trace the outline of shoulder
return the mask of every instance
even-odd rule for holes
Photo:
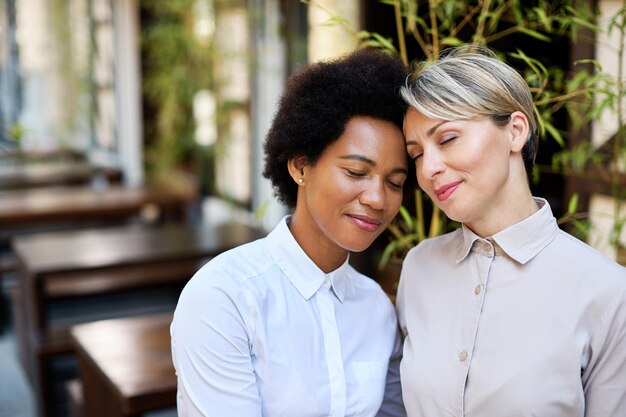
[[[599,251],[566,232],[560,230],[551,246],[550,256],[554,256],[555,262],[558,258],[564,269],[568,270],[577,275],[585,275],[596,280],[607,280],[614,281],[617,285],[626,287],[626,268],[625,268]]]
[[[262,238],[227,251],[215,257],[201,268],[196,275],[210,279],[210,274],[227,275],[233,280],[242,283],[264,273],[275,264],[267,249],[266,243],[266,239]]]
[[[626,269],[597,250],[564,231],[559,231],[554,240],[541,254],[543,260],[537,263],[535,268],[532,260],[528,265],[534,272],[541,275],[555,286],[562,296],[577,300],[577,304],[586,311],[586,315],[596,320],[594,325],[598,324],[598,320],[610,320],[617,312],[626,310]]]
[[[212,259],[200,268],[187,283],[181,294],[179,303],[196,299],[206,300],[206,297],[217,292],[227,294],[232,298],[236,298],[251,282],[257,279],[262,279],[272,272],[277,267],[268,252],[263,238],[226,251]]]
[[[398,303],[402,293],[409,292],[413,293],[419,286],[419,291],[446,291],[452,278],[453,282],[455,277],[460,275],[464,272],[458,269],[464,264],[458,262],[463,253],[463,235],[462,230],[458,229],[452,232],[432,238],[426,239],[410,250],[403,262],[398,287]]]
[[[272,276],[276,275],[275,265],[268,253],[263,238],[226,251],[217,256],[200,268],[187,283],[180,295],[176,306],[172,328],[172,333],[176,330],[178,335],[190,333],[194,329],[205,329],[206,323],[218,324],[236,318],[250,331],[253,327],[257,296],[251,288],[251,283],[256,281],[265,282]],[[229,329],[236,328],[232,325],[227,325]]]
[[[422,241],[408,252],[405,258],[403,268],[412,263],[417,261],[421,262],[435,259],[446,258],[455,259],[461,246],[463,241],[463,237],[461,229],[454,230],[455,231],[432,238],[429,238]]]

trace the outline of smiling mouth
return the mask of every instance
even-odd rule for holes
[[[348,218],[358,227],[362,230],[369,232],[374,232],[378,230],[382,224],[379,220],[365,216],[347,215]]]
[[[437,198],[440,202],[442,202],[448,199],[456,190],[461,183],[463,181],[458,181],[450,183],[449,183],[442,186],[435,190],[435,194]]]

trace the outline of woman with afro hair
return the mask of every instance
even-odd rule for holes
[[[178,303],[171,328],[173,358],[178,380],[178,412],[180,417],[203,416],[273,417],[278,416],[404,416],[398,369],[401,351],[401,341],[393,305],[378,283],[356,271],[348,262],[350,252],[364,251],[381,234],[399,211],[408,166],[402,127],[404,108],[397,94],[407,75],[402,62],[380,51],[361,50],[337,59],[308,65],[290,79],[266,139],[264,176],[272,182],[277,198],[293,210],[266,237],[223,253],[201,268],[185,287]]]

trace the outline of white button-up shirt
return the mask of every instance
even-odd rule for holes
[[[559,230],[546,201],[537,199],[540,209],[530,217],[486,239],[481,238],[465,227],[449,234],[422,242],[407,255],[404,264],[397,299],[399,321],[405,337],[401,374],[404,402],[410,417],[479,417],[513,417],[536,416],[583,417],[626,417],[626,270],[575,238]]]
[[[289,231],[285,218],[267,237],[227,252],[215,258],[197,272],[182,292],[171,327],[173,359],[178,379],[178,411],[180,417],[202,416],[277,417],[406,415],[402,404],[398,368],[401,350],[399,329],[393,304],[377,283],[355,271],[347,262],[331,273],[325,274],[304,253]]]

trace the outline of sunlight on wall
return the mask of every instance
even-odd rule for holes
[[[352,0],[317,0],[311,2],[309,9],[309,40],[308,47],[309,61],[313,62],[324,59],[335,57],[354,50],[357,46],[357,39],[355,35],[358,30],[359,16],[359,8],[358,1]],[[339,16],[345,19],[349,22],[349,28],[342,26],[332,26],[327,25],[328,21],[334,16]]]
[[[615,217],[615,205],[612,197],[600,195],[594,195],[591,199],[589,209],[591,216],[591,220],[593,224],[589,236],[589,244],[612,259],[617,259],[617,250],[615,246],[610,244],[609,239]],[[626,243],[626,229],[621,233],[619,241],[623,244]],[[622,204],[621,215],[623,216],[626,211],[626,204]]]
[[[216,175],[216,184],[219,192],[222,196],[244,202],[250,199],[251,187],[251,177],[250,172],[251,158],[250,154],[251,140],[249,105],[251,91],[249,58],[250,52],[250,39],[248,11],[243,4],[239,6],[235,5],[224,6],[218,10],[216,26],[216,42],[219,46],[219,58],[216,67],[216,78],[218,87],[218,97],[224,109],[224,123],[219,135],[220,145],[217,152]]]
[[[588,240],[590,244],[612,259],[617,259],[618,251],[616,247],[610,244],[610,236],[616,219],[618,215],[615,211],[615,202],[612,197],[596,194],[591,197],[589,208],[589,215],[592,225]],[[619,45],[619,30],[615,29],[611,33],[607,33],[611,17],[615,15],[624,4],[621,0],[603,0],[598,3],[602,14],[599,24],[604,29],[596,36],[596,58],[605,72],[609,73],[612,77],[616,77],[618,65],[617,45]],[[601,118],[593,123],[592,130],[592,141],[595,146],[600,146],[614,135],[618,127],[617,119],[615,111],[605,111]],[[626,241],[626,233],[622,233],[618,239],[623,246]],[[622,206],[619,217],[623,217],[626,212],[626,207]],[[626,69],[626,58],[624,64]]]
[[[605,72],[609,74],[613,77],[617,77],[618,58],[619,32],[617,28],[608,33],[608,28],[611,17],[615,15],[623,5],[623,0],[603,0],[599,2],[599,6],[601,13],[600,26],[604,29],[597,34],[596,43],[596,59],[600,64]],[[592,133],[592,140],[595,146],[600,146],[613,135],[614,135],[617,129],[617,119],[615,111],[605,111],[601,119],[593,124]],[[626,57],[623,58],[623,68],[626,68]]]

